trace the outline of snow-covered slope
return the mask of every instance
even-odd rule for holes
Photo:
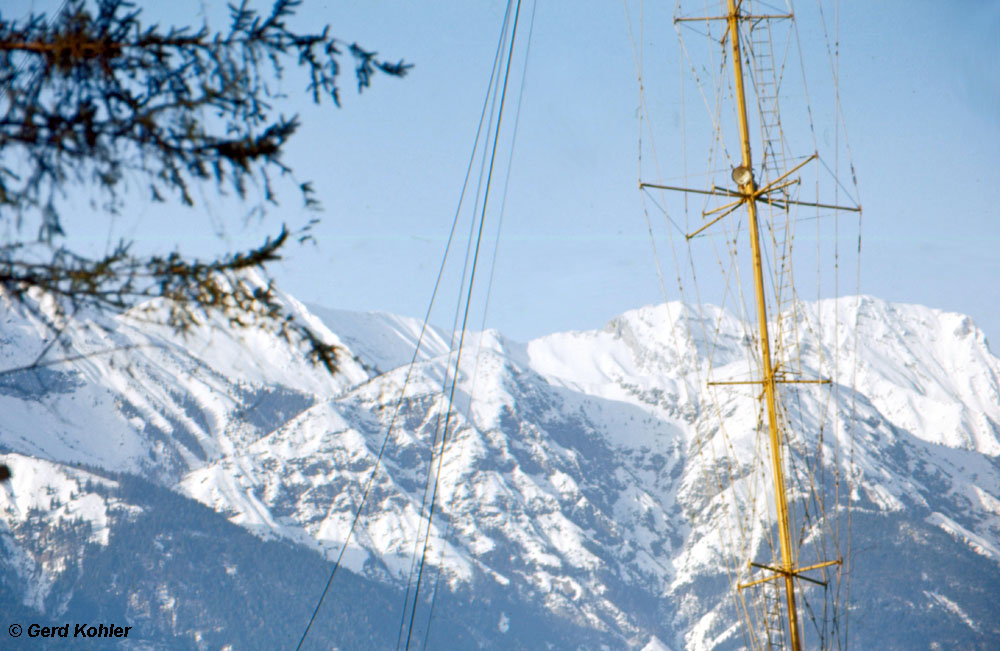
[[[285,342],[264,332],[204,326],[182,336],[156,324],[156,306],[114,318],[100,315],[79,318],[57,335],[32,311],[0,295],[0,414],[0,443],[10,449],[62,463],[85,463],[113,469],[157,476],[169,483],[211,458],[223,456],[264,434],[316,401],[337,393],[368,375],[348,354],[342,355],[340,374],[334,378],[312,365]],[[313,322],[334,344],[337,338],[293,301],[291,308]]]
[[[522,345],[491,331],[468,337],[452,409],[448,411],[450,333],[429,329],[412,371],[409,364],[422,327],[412,318],[305,308],[289,300],[298,313],[343,350],[340,375],[331,379],[286,344],[266,334],[207,327],[184,338],[131,317],[79,319],[41,360],[80,355],[71,361],[0,375],[0,445],[14,456],[15,478],[1,504],[8,531],[17,531],[29,509],[55,523],[73,515],[86,521],[92,545],[115,535],[106,523],[135,508],[90,495],[69,465],[78,463],[141,476],[192,498],[263,539],[288,541],[336,559],[364,494],[369,493],[343,562],[352,572],[399,592],[398,617],[411,590],[414,555],[425,537],[428,491],[437,491],[426,559],[452,616],[467,612],[466,629],[479,646],[519,646],[558,622],[561,639],[588,646],[667,648],[741,647],[733,595],[733,550],[760,555],[771,511],[763,492],[754,493],[757,407],[748,390],[721,390],[706,398],[705,381],[746,378],[747,325],[719,310],[670,304],[637,309],[613,320],[602,331],[558,333]],[[851,643],[862,648],[909,648],[912,641],[987,648],[1000,643],[1000,373],[1000,363],[967,316],[854,297],[801,306],[793,321],[814,343],[802,349],[801,370],[814,378],[839,370],[836,389],[812,388],[798,393],[788,417],[809,425],[827,416],[831,426],[801,433],[801,449],[823,451],[822,472],[851,482],[853,511],[850,548],[842,531],[839,543],[851,570]],[[0,317],[0,366],[16,369],[37,360],[49,335],[31,313],[7,302]],[[724,524],[735,500],[750,500],[756,515],[745,540],[727,543]],[[18,573],[50,571],[22,544]],[[721,324],[711,339],[700,337],[699,320]],[[901,623],[894,636],[869,611]],[[44,604],[37,591],[20,595],[22,604]],[[416,627],[428,622],[427,604],[417,610]],[[730,459],[727,478],[718,479],[720,459]],[[445,457],[431,457],[446,432]],[[809,464],[805,452],[791,461],[796,468]]]

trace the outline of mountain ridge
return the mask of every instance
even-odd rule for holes
[[[449,373],[449,333],[432,328],[407,383],[408,366],[422,325],[417,319],[309,308],[286,299],[326,340],[342,346],[341,375],[331,379],[287,345],[263,334],[207,326],[182,339],[161,326],[129,323],[129,317],[88,316],[67,329],[65,353],[122,349],[17,374],[0,384],[0,443],[5,451],[64,466],[82,463],[138,476],[190,498],[264,540],[283,541],[331,559],[338,554],[377,460],[379,468],[343,567],[402,596],[423,529],[430,452],[447,417],[450,426],[427,562],[440,579],[443,600],[464,613],[478,596],[509,604],[485,630],[457,625],[479,645],[503,647],[507,629],[532,616],[585,646],[595,632],[603,644],[673,648],[735,648],[741,645],[719,531],[730,500],[758,471],[737,461],[739,479],[714,492],[704,486],[717,447],[752,452],[755,408],[746,391],[701,398],[711,350],[713,378],[747,377],[744,349],[753,344],[749,326],[716,308],[667,304],[628,311],[599,330],[558,333],[520,344],[492,331],[470,334],[450,416],[444,389]],[[854,513],[869,526],[859,537],[877,541],[879,532],[912,530],[917,538],[893,540],[892,549],[924,561],[919,570],[929,578],[909,603],[963,644],[987,646],[1000,639],[994,607],[975,588],[986,576],[1000,586],[1000,364],[969,317],[866,297],[848,297],[801,305],[795,322],[818,335],[816,344],[803,348],[803,369],[818,377],[833,364],[857,365],[857,394],[843,386],[831,404],[808,392],[794,416],[810,423],[831,409],[838,417],[822,445],[833,460],[837,446],[854,451],[850,467],[842,456],[829,472],[855,473]],[[0,358],[8,368],[27,365],[41,350],[43,329],[16,305],[6,302]],[[6,525],[5,548],[38,555],[16,534],[25,523],[19,495],[28,490],[16,482],[0,503]],[[949,552],[971,568],[968,586],[954,586],[933,567]],[[724,324],[711,340],[692,334],[691,324],[707,319]],[[886,596],[862,583],[852,607]],[[57,505],[40,505],[56,525],[71,495]],[[126,513],[108,501],[101,506],[114,522],[128,521]],[[865,643],[886,644],[878,627],[863,628]],[[91,538],[107,527],[80,511]],[[752,498],[761,524],[770,519],[765,499]],[[751,551],[761,544],[760,523],[742,545]],[[27,591],[16,598],[24,606],[41,603]],[[857,415],[855,442],[845,420]],[[383,439],[395,417],[395,425],[380,458]],[[418,624],[429,616],[426,602],[418,611]]]

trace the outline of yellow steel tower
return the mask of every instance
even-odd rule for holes
[[[802,651],[802,640],[796,594],[796,577],[815,583],[823,583],[802,574],[807,571],[842,564],[842,559],[829,560],[803,567],[798,566],[792,538],[783,460],[785,439],[779,425],[776,393],[778,383],[813,383],[828,384],[829,380],[787,379],[776,374],[770,342],[764,285],[757,203],[762,202],[785,206],[792,204],[842,210],[859,211],[859,207],[839,206],[793,200],[786,196],[771,198],[771,193],[797,183],[798,179],[788,180],[791,175],[818,156],[813,155],[762,187],[758,187],[754,178],[744,84],[743,61],[739,29],[741,21],[792,18],[792,15],[754,15],[741,13],[738,0],[727,0],[726,15],[692,18],[675,18],[676,22],[716,20],[727,22],[726,37],[729,41],[733,67],[736,108],[741,150],[741,164],[731,171],[738,190],[718,189],[704,190],[663,185],[654,183],[640,183],[640,188],[647,187],[728,197],[734,200],[704,214],[714,217],[700,228],[687,235],[688,240],[745,205],[748,219],[762,372],[763,378],[746,382],[709,382],[710,385],[731,384],[762,384],[769,438],[770,459],[780,550],[780,563],[778,567],[750,562],[751,566],[768,571],[764,577],[737,586],[740,590],[763,583],[778,580],[784,583],[788,635],[791,649]]]

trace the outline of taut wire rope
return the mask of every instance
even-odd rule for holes
[[[500,209],[498,215],[493,254],[491,260],[490,273],[488,278],[480,332],[485,332],[495,275],[499,246],[510,183],[510,177],[516,146],[518,129],[520,121],[522,103],[528,67],[537,5],[537,1],[533,1],[531,14],[519,89],[506,172]],[[427,649],[433,617],[438,595],[438,590],[441,573],[440,568],[434,582],[422,648]],[[472,387],[469,393],[470,408],[474,398],[482,346],[482,336],[479,338],[472,376]],[[438,568],[443,567],[443,562],[445,547],[441,548]],[[447,539],[451,524],[450,520],[444,538]]]
[[[484,123],[490,95],[489,90],[493,84],[492,74],[484,100],[478,124],[474,146],[469,158],[461,191],[429,302],[417,341],[397,400],[394,406],[393,413],[366,483],[360,502],[355,510],[349,529],[328,579],[296,647],[298,651],[304,643],[338,571],[364,508],[399,413],[428,328],[431,314],[442,282],[447,261],[454,238],[459,220]],[[495,60],[499,59],[506,29],[506,18],[499,38]]]
[[[469,279],[457,350],[454,375],[448,401],[449,406],[445,418],[436,470],[431,470],[434,474],[434,483],[428,512],[426,530],[411,610],[405,648],[409,649],[411,641],[416,609],[419,602],[419,594],[427,557],[427,546],[434,516],[443,460],[446,451],[455,393],[458,381],[458,374],[466,332],[486,215],[505,101],[509,78],[511,60],[516,39],[521,2],[517,0],[511,28],[511,36],[504,73],[504,79],[500,100],[485,187],[483,202],[478,224],[475,247]]]

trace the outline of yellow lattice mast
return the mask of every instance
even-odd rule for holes
[[[741,151],[741,164],[731,171],[737,190],[715,187],[712,191],[640,182],[640,188],[654,188],[732,198],[730,202],[702,214],[710,221],[686,236],[689,240],[744,206],[748,220],[762,375],[761,379],[733,382],[709,382],[708,385],[742,384],[762,385],[769,439],[770,463],[780,547],[779,566],[750,562],[750,566],[765,570],[765,576],[736,586],[741,590],[772,581],[784,583],[786,623],[791,649],[802,651],[802,639],[796,592],[796,578],[823,585],[821,581],[806,576],[804,572],[842,564],[842,558],[827,560],[806,566],[799,566],[793,544],[784,467],[785,449],[787,438],[782,431],[778,416],[777,383],[805,383],[828,384],[829,380],[788,379],[777,371],[771,348],[765,292],[758,215],[758,201],[783,208],[793,205],[856,211],[860,208],[794,200],[780,191],[800,182],[789,177],[818,156],[814,154],[768,183],[758,188],[754,175],[744,84],[743,57],[740,40],[740,22],[793,18],[789,15],[754,15],[741,13],[738,0],[727,0],[727,15],[692,18],[676,18],[675,21],[727,21],[726,33],[732,58],[736,109]]]

